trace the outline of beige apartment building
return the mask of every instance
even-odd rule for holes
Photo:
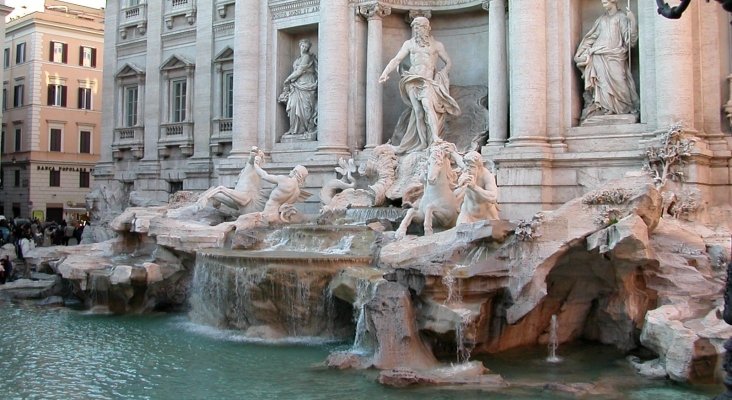
[[[85,197],[93,183],[92,170],[99,157],[101,117],[104,11],[59,1],[46,0],[44,10],[15,18],[6,24],[3,53],[3,81],[2,160],[1,164],[2,188],[0,192],[0,215],[25,218],[36,217],[42,220],[75,220],[85,217]]]

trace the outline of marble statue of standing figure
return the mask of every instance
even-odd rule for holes
[[[412,23],[413,37],[405,42],[394,58],[388,63],[379,79],[382,84],[388,80],[390,75],[406,57],[410,57],[411,67],[402,75],[399,85],[401,97],[404,102],[409,108],[410,115],[405,121],[404,134],[397,149],[398,154],[424,150],[441,137],[445,114],[460,115],[460,109],[456,101],[450,96],[448,74],[452,65],[451,61],[442,43],[432,38],[429,20],[424,17],[416,17]],[[440,58],[445,64],[441,70],[437,71],[437,65]]]
[[[293,71],[284,81],[284,89],[278,100],[286,105],[286,109],[289,119],[289,129],[284,135],[298,135],[315,133],[317,129],[317,88],[318,84],[317,67],[317,56],[310,52],[312,42],[308,39],[299,40],[300,56],[293,62]]]
[[[577,67],[581,70],[584,83],[584,107],[581,117],[582,121],[594,116],[620,114],[638,114],[639,106],[639,99],[629,63],[630,49],[637,44],[638,34],[636,19],[632,12],[628,9],[624,12],[619,11],[617,0],[601,0],[606,12],[596,20],[593,26],[584,37],[579,45],[574,57]]]
[[[499,219],[497,202],[498,196],[498,190],[495,178],[493,174],[484,164],[481,154],[475,151],[470,151],[463,158],[464,168],[458,180],[458,187],[453,191],[461,205],[456,224],[476,222],[482,220],[495,220]]]
[[[271,192],[262,212],[265,219],[268,223],[289,222],[288,216],[294,211],[293,207],[296,202],[304,200],[310,194],[301,190],[304,185],[308,172],[304,166],[300,165],[295,166],[288,175],[273,175],[266,172],[257,164],[252,162],[252,166],[260,178],[275,185]]]

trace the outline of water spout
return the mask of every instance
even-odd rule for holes
[[[557,317],[554,313],[551,318],[550,331],[548,349],[548,353],[547,362],[552,363],[558,363],[563,360],[555,354],[558,347],[558,333],[557,335],[558,326]]]

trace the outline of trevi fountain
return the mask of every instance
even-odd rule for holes
[[[237,157],[238,167],[207,190],[179,190],[165,201],[102,178],[87,199],[91,222],[79,246],[40,247],[25,256],[24,277],[0,287],[2,398],[350,398],[633,399],[701,399],[724,393],[724,342],[732,336],[724,299],[732,226],[730,150],[732,146],[721,94],[730,95],[720,78],[713,84],[701,79],[712,62],[718,75],[729,56],[729,40],[689,61],[675,49],[684,45],[674,29],[708,34],[683,18],[729,21],[719,5],[698,2],[679,21],[662,19],[651,4],[629,8],[617,1],[570,1],[536,12],[540,2],[490,0],[485,25],[475,25],[481,2],[399,1],[348,6],[368,22],[369,53],[374,40],[387,44],[377,63],[366,60],[366,140],[363,149],[340,155],[329,165],[253,144]],[[269,103],[281,114],[278,146],[295,146],[328,139],[333,122],[325,86],[333,61],[320,34],[291,41],[296,48]],[[470,86],[472,57],[459,47],[462,39],[471,50],[486,44],[492,53],[518,44],[531,49],[508,57],[511,68],[496,72],[508,59],[491,56],[486,83]],[[573,29],[546,33],[570,37],[559,48],[546,48],[544,37],[529,27],[551,18],[566,19]],[[576,122],[565,136],[552,128],[563,112]],[[373,123],[372,116],[389,120],[394,132],[387,141]],[[521,80],[521,73],[542,69],[543,80]],[[384,36],[372,39],[372,26],[384,19]],[[552,67],[560,59],[570,67],[566,73]],[[455,25],[473,25],[461,38]],[[482,43],[481,28],[490,29],[489,40]],[[16,257],[12,244],[1,252]],[[384,103],[373,100],[383,90]]]

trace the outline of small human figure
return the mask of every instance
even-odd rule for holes
[[[310,52],[312,44],[309,39],[303,39],[299,41],[300,55],[293,63],[293,71],[284,81],[284,89],[278,100],[285,104],[290,123],[289,129],[284,135],[295,135],[315,132],[317,123],[317,88],[318,84],[317,67],[317,56]]]
[[[283,218],[282,212],[286,211],[287,206],[292,206],[297,202],[303,200],[303,195],[310,195],[301,191],[309,171],[302,165],[296,165],[288,175],[273,175],[268,173],[256,164],[252,164],[257,174],[264,180],[276,185],[272,190],[262,212],[266,221],[270,223],[283,222],[287,222],[289,218]]]
[[[462,202],[460,210],[456,224],[475,222],[481,220],[495,220],[499,219],[497,203],[498,191],[495,178],[489,169],[485,167],[482,157],[477,151],[470,151],[463,157],[465,166],[458,180],[458,186],[454,192],[459,202]]]
[[[410,69],[402,75],[399,85],[402,100],[408,107],[410,114],[403,129],[404,134],[397,149],[398,154],[428,149],[429,145],[441,137],[445,114],[460,115],[460,108],[456,101],[450,96],[448,74],[451,68],[452,64],[443,44],[432,37],[429,20],[424,17],[416,17],[412,23],[413,37],[405,42],[397,54],[386,66],[379,79],[379,83],[385,83],[389,78],[389,74],[394,71],[405,58],[409,55],[411,63]],[[445,63],[443,70],[437,71],[438,58]]]
[[[596,20],[593,26],[580,42],[574,57],[577,66],[582,73],[584,82],[584,108],[581,115],[582,122],[591,116],[617,114],[637,114],[639,109],[639,100],[631,70],[628,60],[631,48],[636,45],[638,38],[637,22],[634,15],[628,8],[625,13],[618,11],[617,0],[601,0],[606,12]]]
[[[2,283],[13,280],[13,265],[9,258],[6,254],[0,261],[0,268],[2,268],[4,277],[0,281]]]

